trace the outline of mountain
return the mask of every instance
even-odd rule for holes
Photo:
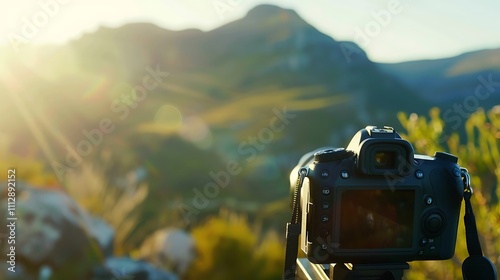
[[[113,101],[117,94],[113,89],[119,84],[135,85],[140,83],[146,66],[159,65],[171,74],[166,82],[141,107],[140,112],[127,120],[127,127],[132,125],[153,128],[143,123],[152,118],[148,111],[153,111],[156,104],[172,103],[183,112],[191,113],[202,119],[212,128],[230,135],[247,135],[258,131],[259,125],[258,116],[275,108],[286,107],[290,110],[300,112],[300,127],[290,132],[295,138],[318,139],[310,146],[334,143],[340,144],[360,127],[369,124],[396,124],[395,113],[399,111],[425,112],[429,105],[413,91],[394,78],[378,69],[354,43],[337,41],[323,34],[303,20],[293,11],[269,5],[262,5],[251,10],[246,17],[209,32],[204,32],[197,30],[169,31],[147,23],[129,24],[119,28],[101,28],[93,33],[87,34],[65,46],[48,47],[44,50],[37,50],[38,62],[44,69],[42,76],[36,72],[24,75],[25,69],[19,70],[19,76],[23,76],[27,95],[34,91],[39,92],[33,103],[61,121],[65,130],[75,133],[79,130],[75,123],[84,124],[93,121],[97,116],[109,114],[109,100]],[[308,125],[326,120],[326,127]],[[46,102],[48,95],[62,102]],[[45,83],[44,74],[52,78],[50,83]],[[96,87],[100,92],[89,95]],[[298,143],[286,147],[291,150]],[[234,126],[244,128],[235,131]],[[354,52],[347,56],[346,51]]]
[[[145,65],[158,63],[173,72],[171,82],[178,83],[180,87],[198,91],[218,100],[216,107],[222,102],[227,106],[239,98],[259,98],[263,95],[279,95],[279,92],[299,91],[293,101],[299,111],[308,106],[299,104],[302,99],[320,101],[324,98],[340,96],[346,99],[347,114],[341,122],[348,120],[358,123],[365,123],[371,120],[378,122],[391,121],[391,112],[414,110],[421,113],[428,104],[396,80],[377,69],[376,65],[367,59],[363,52],[357,52],[347,59],[345,55],[345,48],[358,47],[349,42],[338,42],[320,32],[300,18],[294,11],[263,4],[250,11],[246,17],[209,32],[190,30],[178,32],[165,31],[146,24],[132,24],[116,29],[102,29],[79,40],[72,43],[80,58],[85,63],[95,63],[95,57],[103,57],[107,59],[97,63],[122,64],[120,68],[130,72],[129,77],[137,77]],[[106,46],[112,45],[123,54],[114,61],[105,53],[110,51]],[[319,107],[328,107],[328,100],[324,101]],[[90,71],[99,71],[98,67],[94,66]],[[221,120],[221,126],[227,126],[225,120]],[[374,119],[366,115],[380,116]],[[262,108],[247,108],[258,111]],[[238,111],[248,109],[239,107]]]
[[[408,86],[417,92],[426,99],[437,105],[442,106],[454,102],[461,102],[469,96],[479,95],[478,101],[480,106],[487,108],[500,103],[500,49],[490,49],[465,53],[461,55],[444,59],[413,61],[391,64],[379,64],[379,67],[384,71],[396,77]],[[481,87],[480,91],[476,93],[477,86]]]
[[[244,201],[260,203],[288,197],[288,174],[302,154],[322,146],[344,146],[357,130],[367,125],[390,125],[400,128],[396,115],[399,111],[426,113],[432,103],[422,98],[417,91],[370,61],[362,50],[353,42],[340,42],[320,32],[302,19],[294,11],[269,5],[262,5],[253,9],[243,18],[208,32],[197,30],[170,31],[148,23],[135,23],[116,28],[101,28],[62,46],[23,47],[21,55],[11,58],[9,48],[0,49],[0,55],[5,62],[0,70],[0,94],[13,102],[0,103],[0,108],[9,118],[0,119],[0,129],[14,139],[10,148],[16,153],[44,159],[49,167],[56,161],[76,171],[80,165],[67,163],[75,149],[82,152],[83,162],[107,166],[106,174],[112,179],[143,166],[148,170],[148,183],[152,189],[144,210],[151,217],[158,211],[158,205],[171,208],[173,197],[189,202],[195,193],[215,180],[213,174],[233,174],[227,180],[232,187],[225,188],[209,208],[215,210],[221,205],[243,207]],[[248,208],[258,209],[253,203]]]

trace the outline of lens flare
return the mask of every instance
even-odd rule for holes
[[[166,128],[167,129],[179,129],[182,123],[182,115],[179,109],[176,107],[172,105],[167,104],[162,106],[157,110],[154,121],[155,123],[156,124]]]
[[[209,149],[213,143],[213,139],[212,134],[209,128],[203,120],[197,117],[188,117],[184,122],[182,127],[179,132],[181,137],[197,146],[198,148],[203,149]]]

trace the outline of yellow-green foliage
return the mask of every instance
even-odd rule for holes
[[[136,229],[138,221],[137,209],[144,201],[148,192],[148,186],[144,184],[133,186],[124,191],[110,185],[102,171],[87,164],[83,164],[78,172],[72,172],[66,176],[66,190],[71,197],[77,201],[79,205],[94,215],[103,219],[112,226],[115,231],[115,253],[122,254],[131,249],[127,244],[127,240],[130,236],[132,231]]]
[[[410,117],[401,112],[398,117],[407,132],[401,136],[413,143],[416,152],[423,154],[433,155],[435,151],[444,151],[449,152],[459,157],[459,164],[468,169],[471,175],[474,192],[472,202],[481,244],[484,253],[497,266],[497,271],[500,270],[500,259],[497,254],[500,250],[500,153],[500,106],[496,106],[487,113],[480,109],[473,113],[468,120],[464,120],[466,133],[466,139],[461,139],[457,133],[453,133],[448,137],[444,136],[445,123],[439,118],[439,109],[431,109],[430,114],[430,119],[412,114]],[[459,227],[455,255],[453,259],[447,261],[415,262],[411,263],[411,270],[406,273],[405,279],[462,279],[461,270],[461,264],[468,255],[466,247],[463,221],[461,217]],[[461,214],[463,218],[463,205]]]
[[[27,156],[16,155],[9,151],[12,141],[7,135],[0,134],[0,168],[1,172],[6,172],[0,178],[7,178],[7,170],[11,168],[16,169],[16,180],[19,182],[25,182],[32,186],[41,187],[56,187],[59,185],[56,178],[52,172],[46,169],[46,167],[43,162],[32,155],[33,151],[27,151]]]
[[[281,274],[284,260],[284,248],[276,233],[270,232],[264,235],[260,241],[261,231],[257,228],[252,228],[245,217],[225,212],[223,212],[218,216],[209,219],[203,224],[193,229],[192,233],[196,241],[197,250],[198,256],[191,268],[187,279],[205,279],[209,280],[228,279],[279,279]]]

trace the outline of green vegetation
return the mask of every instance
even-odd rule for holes
[[[219,215],[210,218],[204,223],[194,228],[192,233],[196,241],[198,256],[189,273],[187,280],[204,278],[209,280],[228,279],[259,279],[266,280],[279,279],[281,275],[284,258],[284,247],[282,241],[275,232],[271,231],[265,234],[262,231],[257,225],[250,225],[247,218],[225,211],[221,211]]]
[[[499,200],[500,190],[500,107],[496,106],[488,112],[481,109],[473,113],[465,123],[467,133],[465,138],[461,138],[456,132],[444,138],[445,123],[439,117],[439,109],[430,110],[429,118],[414,115],[408,116],[401,112],[398,117],[407,132],[401,136],[412,142],[417,153],[433,155],[435,151],[446,151],[458,156],[460,166],[467,168],[471,174],[474,193],[472,197],[472,203],[483,252],[496,266],[498,272],[500,268],[500,259],[498,255],[500,248],[500,205]],[[431,279],[461,279],[461,264],[468,255],[466,247],[463,219],[459,225],[455,256],[451,260],[443,261],[413,262],[406,278],[418,280]],[[463,217],[463,205],[461,216]]]
[[[459,156],[460,165],[467,168],[471,174],[474,191],[473,202],[480,239],[484,253],[500,268],[500,260],[495,252],[500,251],[500,199],[500,188],[500,106],[486,112],[480,109],[471,115],[465,123],[467,133],[465,139],[454,133],[446,137],[444,133],[446,125],[440,117],[438,109],[432,109],[428,117],[400,113],[398,116],[405,131],[401,136],[410,141],[414,146],[416,153],[431,155],[436,151],[446,151]],[[283,224],[263,227],[263,221],[269,223],[264,217],[273,215],[286,216],[289,205],[280,199],[263,207],[251,220],[245,215],[238,215],[235,211],[223,210],[218,213],[206,214],[191,226],[190,230],[196,240],[198,257],[185,279],[197,279],[201,277],[212,279],[279,279],[284,259],[284,234],[271,228],[283,228],[284,218],[280,218]],[[144,203],[148,190],[147,186],[143,185],[138,186],[133,193],[119,192],[107,180],[105,174],[98,169],[85,165],[80,172],[67,175],[67,190],[81,205],[92,213],[105,219],[117,230],[116,251],[121,254],[133,254],[141,239],[160,227],[169,226],[182,226],[173,209],[163,208],[158,204],[154,206],[158,215],[155,224],[143,222],[148,219],[141,210],[150,207]],[[455,255],[451,260],[441,261],[411,262],[411,270],[406,272],[405,279],[461,279],[461,264],[468,255],[466,249],[463,220],[459,226]],[[23,167],[20,176],[22,180],[34,185],[49,186],[54,179],[49,172],[45,171],[41,161],[15,156],[5,151],[4,146],[2,156],[15,165]],[[136,238],[130,238],[135,234]]]
[[[144,201],[148,193],[148,186],[144,183],[125,190],[120,190],[114,186],[110,186],[101,170],[85,164],[80,172],[68,174],[66,181],[66,191],[81,206],[92,214],[103,219],[107,223],[115,230],[115,253],[119,255],[128,253],[126,243],[132,231],[137,228],[139,215],[137,214],[139,208]]]

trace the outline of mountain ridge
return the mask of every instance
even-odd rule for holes
[[[428,100],[433,100],[437,106],[450,102],[458,101],[474,94],[476,87],[481,84],[481,77],[486,80],[490,75],[494,77],[493,81],[500,81],[500,48],[494,49],[487,49],[469,52],[456,56],[432,60],[423,60],[413,61],[391,64],[378,64],[383,71],[396,77]],[[500,102],[499,97],[495,95],[493,99],[489,100],[491,104]],[[484,106],[489,105],[484,102]]]
[[[170,31],[149,23],[130,24],[116,28],[101,28],[65,45],[34,51],[26,50],[26,63],[31,62],[28,58],[36,56],[36,64],[9,68],[13,77],[24,77],[16,87],[0,79],[0,88],[24,98],[28,111],[41,112],[54,127],[43,131],[57,159],[64,163],[68,145],[75,147],[82,141],[83,131],[93,131],[103,118],[111,120],[116,127],[87,159],[100,163],[102,153],[113,154],[117,170],[132,170],[144,162],[163,170],[151,178],[152,193],[167,200],[174,193],[189,198],[191,189],[184,186],[200,186],[210,179],[207,174],[211,170],[224,170],[227,160],[236,160],[242,165],[242,175],[231,180],[241,188],[225,190],[224,196],[236,195],[251,200],[273,199],[286,196],[288,189],[285,179],[301,154],[322,146],[344,146],[357,130],[368,125],[388,125],[401,129],[396,116],[398,112],[425,114],[436,103],[422,98],[417,89],[411,87],[389,72],[381,71],[379,64],[370,61],[364,52],[359,52],[348,61],[342,47],[359,48],[355,43],[338,41],[322,33],[289,10],[267,6],[251,10],[246,17],[211,31],[192,30]],[[23,120],[23,115],[5,104],[1,106],[12,118],[0,120],[0,127],[15,137],[18,143],[30,142],[31,150],[37,150],[29,125],[11,120]],[[134,92],[155,69],[170,74],[139,99]],[[281,131],[270,131],[270,121],[287,112],[295,117],[288,121]],[[115,108],[127,109],[127,114],[117,115]],[[269,142],[263,137],[263,131],[272,132]],[[251,139],[265,139],[252,146]],[[66,143],[59,142],[57,138],[64,138]]]

